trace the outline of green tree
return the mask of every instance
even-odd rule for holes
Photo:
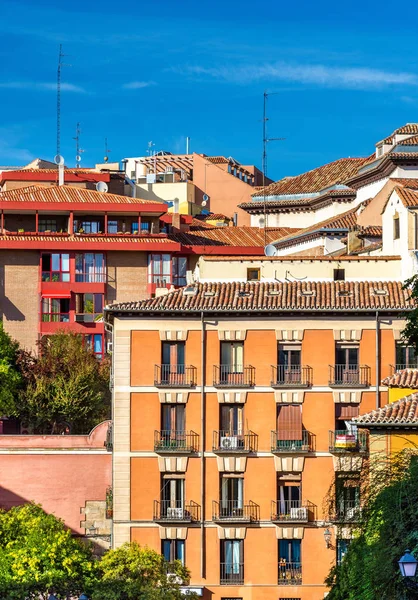
[[[413,277],[405,281],[403,289],[409,293],[409,297],[415,304],[414,308],[403,315],[406,323],[404,328],[401,333],[403,339],[406,344],[414,347],[418,354],[418,275],[414,275]]]
[[[108,551],[98,565],[98,580],[92,587],[90,592],[92,600],[183,600],[184,596],[180,593],[180,585],[187,585],[190,577],[188,570],[178,561],[170,564],[160,554],[146,547],[142,548],[134,542],[125,544],[117,549]],[[190,598],[196,597],[190,594]]]
[[[16,399],[23,382],[21,375],[17,366],[19,351],[19,346],[4,330],[3,325],[0,321],[0,413],[3,415],[10,415],[14,412]]]
[[[94,577],[96,567],[89,547],[73,537],[62,521],[53,515],[46,514],[38,504],[27,504],[5,511],[0,509],[0,599],[14,600],[48,598],[48,592],[53,591],[57,596],[65,598],[69,595],[79,595]]]
[[[418,457],[416,452],[404,451],[397,456],[383,464],[379,458],[370,467],[370,473],[363,476],[369,478],[369,493],[364,502],[362,524],[358,529],[340,566],[333,567],[326,582],[332,588],[326,600],[393,600],[399,598],[418,599],[418,590],[408,590],[400,575],[397,562],[408,547],[418,557]]]
[[[88,433],[98,422],[109,417],[110,405],[109,379],[110,375],[109,360],[98,361],[92,352],[83,344],[82,336],[75,333],[59,332],[53,335],[44,337],[39,345],[39,356],[35,357],[26,353],[22,353],[19,366],[25,380],[25,388],[19,396],[15,414],[20,419],[30,422],[36,433],[59,433],[68,426],[73,434]]]

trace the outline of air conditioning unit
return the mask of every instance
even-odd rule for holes
[[[221,437],[220,441],[220,445],[221,449],[230,450],[239,448],[238,447],[238,439],[236,436],[228,437],[224,436],[226,437]]]
[[[345,514],[347,520],[354,520],[360,517],[361,513],[361,511],[360,507],[351,507],[346,509]]]
[[[181,520],[184,518],[184,509],[182,508],[176,508],[168,507],[167,510],[167,518],[169,518]]]
[[[167,573],[167,579],[169,583],[176,585],[184,585],[184,580],[178,575],[174,573]]]
[[[305,507],[291,507],[290,510],[290,515],[291,519],[300,520],[300,521],[305,520],[307,520],[308,515],[307,514],[307,508]]]

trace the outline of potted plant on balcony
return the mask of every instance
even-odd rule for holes
[[[21,233],[19,234],[24,233],[24,229],[22,228],[20,229],[18,229],[18,233]]]

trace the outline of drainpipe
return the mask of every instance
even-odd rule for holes
[[[205,579],[205,461],[206,431],[205,404],[205,384],[206,362],[206,353],[205,349],[206,341],[206,334],[204,316],[203,310],[201,313],[201,578]]]
[[[379,345],[380,338],[380,334],[379,313],[376,309],[376,332],[375,336],[376,348],[376,363],[375,367],[376,371],[376,396],[375,400],[376,406],[375,405],[376,411],[380,406],[380,394],[379,390],[380,384],[380,343]]]
[[[106,333],[110,334],[112,342],[111,372],[109,385],[111,393],[111,413],[110,417],[111,421],[111,427],[112,437],[111,441],[112,445],[111,483],[112,487],[112,495],[114,491],[114,434],[114,397],[115,399],[114,390],[114,378],[115,358],[115,354],[114,350],[115,346],[114,325],[109,320],[107,323],[105,319],[105,329]],[[111,528],[110,549],[114,548],[114,513],[112,513]],[[112,505],[112,510],[114,507]]]

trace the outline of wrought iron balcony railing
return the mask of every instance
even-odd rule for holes
[[[302,432],[298,431],[271,431],[271,451],[274,453],[304,453],[313,451],[313,436],[311,432],[304,430]]]
[[[180,365],[160,364],[155,366],[154,373],[154,385],[157,387],[182,387],[187,388],[194,387],[196,384],[197,371],[195,366]]]
[[[244,563],[232,562],[226,563],[220,563],[220,585],[243,585],[244,581]]]
[[[222,364],[220,365],[214,365],[213,382],[214,387],[227,388],[242,387],[247,388],[255,386],[255,369],[253,366],[231,365]]]
[[[354,430],[350,431],[346,430],[329,431],[329,451],[332,453],[348,453],[352,452],[363,453],[367,452],[368,446],[368,435],[366,431],[362,431]]]
[[[187,504],[185,504],[181,501],[165,500],[159,501],[155,500],[154,503],[153,519],[155,522],[178,523],[176,522],[185,523],[190,523],[200,521],[200,505],[193,501],[191,501]]]
[[[216,522],[247,522],[245,523],[259,521],[259,505],[250,500],[248,504],[244,504],[237,500],[222,500],[221,502],[213,501],[212,506],[212,520]]]
[[[283,559],[279,559],[278,572],[278,585],[300,585],[302,582],[302,566],[300,562],[288,562]]]
[[[358,501],[347,501],[347,500],[340,503],[337,502],[337,505],[334,516],[333,521],[339,523],[345,523],[360,522],[362,515],[362,509]]]
[[[409,370],[414,369],[412,370],[417,370],[418,368],[418,361],[416,360],[408,362],[408,364],[401,364],[397,363],[394,365],[390,365],[390,371],[391,375],[393,375],[398,372],[401,371],[408,369]]]
[[[199,435],[193,431],[182,431],[164,430],[160,431],[156,430],[154,434],[154,451],[158,453],[181,453],[188,454],[197,452],[199,444]]]
[[[355,365],[338,364],[329,366],[329,385],[333,387],[366,387],[370,385],[370,367],[366,365]]]
[[[231,430],[223,431],[213,431],[213,445],[212,443],[213,452],[218,453],[251,453],[257,451],[258,443],[258,435],[251,431],[240,433]]]
[[[309,506],[303,504],[298,500],[284,500],[282,501],[272,501],[271,518],[272,522],[305,523],[309,522]]]
[[[312,386],[312,368],[308,366],[296,366],[292,365],[288,366],[282,365],[272,365],[272,374],[271,387],[276,388],[288,388],[295,387],[306,388]]]

